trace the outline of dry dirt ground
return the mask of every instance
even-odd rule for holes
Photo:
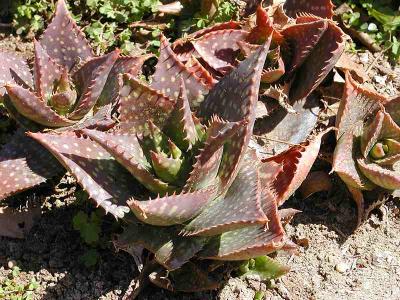
[[[144,290],[139,299],[219,299],[223,300],[246,299],[253,299],[256,291],[263,291],[266,299],[400,299],[400,202],[391,200],[374,213],[357,231],[353,232],[355,221],[355,207],[338,181],[334,190],[318,194],[306,200],[293,198],[284,205],[302,210],[286,228],[289,237],[300,245],[298,255],[292,256],[282,253],[278,254],[277,259],[291,267],[290,273],[280,279],[270,282],[261,282],[255,278],[240,279],[231,277],[218,291],[192,294],[174,294],[149,286]],[[35,225],[25,240],[0,238],[0,282],[12,273],[9,266],[15,264],[21,269],[21,273],[15,280],[19,282],[28,282],[34,277],[40,286],[35,292],[34,299],[121,299],[131,280],[136,274],[134,261],[128,254],[115,252],[111,243],[105,241],[100,252],[100,261],[95,267],[89,268],[84,267],[80,259],[87,249],[80,238],[79,233],[72,228],[71,219],[76,212],[82,209],[82,205],[77,205],[70,196],[70,185],[60,186],[63,192],[56,194],[49,185],[17,197],[23,204],[27,199],[39,203],[45,202],[41,219]],[[393,95],[399,92],[398,69],[393,71],[384,58],[374,59],[371,54],[356,54],[355,61],[364,63],[365,70],[370,67],[371,84],[382,93]],[[8,37],[4,39],[0,38],[0,49],[17,50],[29,58],[32,48],[14,38]]]

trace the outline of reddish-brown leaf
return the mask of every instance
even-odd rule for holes
[[[48,26],[40,40],[40,43],[47,52],[50,57],[59,64],[70,69],[76,64],[94,56],[91,48],[85,37],[72,18],[66,7],[64,0],[58,0],[58,2],[54,18]]]

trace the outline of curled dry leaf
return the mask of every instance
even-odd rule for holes
[[[305,199],[309,197],[315,193],[323,191],[329,191],[332,189],[333,185],[329,176],[326,172],[322,171],[316,171],[314,172],[310,172],[302,184],[299,189],[300,194],[301,194],[303,199]]]

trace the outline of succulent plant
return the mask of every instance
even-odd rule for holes
[[[26,61],[22,58],[13,53],[0,52],[1,65],[0,70],[0,97],[13,118],[20,124],[21,128],[12,141],[0,150],[0,199],[24,190],[41,183],[53,176],[61,169],[59,165],[44,148],[23,135],[24,130],[39,131],[47,128],[54,129],[70,126],[77,128],[92,127],[109,128],[114,122],[111,118],[111,110],[118,96],[118,74],[129,72],[133,75],[137,74],[147,56],[137,57],[120,56],[118,49],[102,57],[94,57],[92,49],[82,33],[70,16],[63,0],[59,0],[54,18],[39,41],[34,41],[33,77]],[[16,169],[15,174],[8,176],[10,169]]]
[[[322,1],[320,9],[315,11],[312,5],[302,5],[300,11],[306,10],[306,14],[298,14],[291,1],[268,11],[259,6],[256,25],[249,28],[238,22],[221,23],[192,34],[171,44],[162,35],[160,53],[155,70],[148,83],[138,79],[136,75],[145,57],[135,58],[119,57],[118,50],[101,57],[94,58],[84,38],[68,15],[64,2],[60,1],[55,18],[40,41],[35,43],[34,80],[30,78],[27,64],[16,58],[11,58],[22,72],[20,76],[11,65],[6,65],[5,82],[4,101],[10,112],[30,133],[20,129],[15,138],[0,151],[0,174],[11,168],[19,171],[0,176],[1,198],[40,183],[52,176],[60,164],[72,174],[96,205],[124,221],[124,231],[114,241],[116,247],[127,251],[147,249],[156,265],[152,264],[142,274],[158,286],[172,290],[192,291],[217,288],[213,271],[220,261],[240,261],[252,259],[282,249],[292,249],[293,245],[286,238],[282,225],[295,214],[296,210],[278,208],[296,191],[309,172],[319,152],[322,137],[326,131],[316,130],[319,99],[313,92],[330,71],[343,50],[344,35],[331,19],[331,1]],[[268,136],[285,140],[284,147],[273,146],[267,156],[251,139],[255,123],[259,94],[279,100],[279,105],[268,105]],[[388,154],[397,139],[391,137],[370,150],[377,164],[382,154]],[[55,30],[62,27],[73,33],[74,38],[58,37]],[[113,107],[119,120],[115,126],[107,126]],[[267,258],[238,265],[249,266],[259,260],[265,270]],[[288,270],[273,264],[279,274]],[[347,109],[343,109],[342,117],[345,124]],[[50,127],[57,130],[37,130]]]
[[[272,33],[272,47],[275,51],[271,52],[266,62],[261,82],[274,83],[278,86],[284,86],[291,102],[299,100],[309,95],[322,81],[332,69],[344,49],[344,41],[345,35],[342,31],[331,19],[333,14],[331,1],[311,1],[304,4],[295,3],[291,1],[282,6],[270,7],[266,10],[260,5],[256,11],[256,25],[249,28],[242,24],[232,22],[220,24],[192,34],[182,39],[175,41],[172,48],[178,55],[182,62],[187,63],[188,59],[193,56],[217,79],[231,70],[236,66],[241,56],[247,56],[258,48],[259,44],[265,42]]]
[[[155,260],[169,272],[169,278],[162,278],[163,270],[158,270],[148,278],[157,285],[174,290],[186,290],[215,288],[216,284],[204,271],[197,259],[220,260],[244,260],[275,251],[288,245],[283,230],[277,205],[283,203],[294,191],[302,181],[317,156],[321,133],[308,142],[290,149],[276,157],[260,160],[253,149],[248,147],[255,120],[255,110],[263,67],[270,43],[270,39],[216,84],[208,80],[208,73],[200,67],[195,68],[184,65],[170,47],[166,39],[162,36],[160,56],[150,86],[125,73],[121,79],[119,116],[120,124],[109,132],[87,129],[57,133],[29,133],[32,137],[44,146],[68,169],[96,203],[118,218],[124,217],[127,223],[124,231],[115,242],[116,247],[127,250],[134,246],[141,246],[155,254]],[[189,270],[194,278],[195,285],[183,285],[181,281]]]
[[[400,98],[389,99],[374,92],[366,89],[361,86],[347,73],[344,93],[341,101],[337,118],[338,140],[333,159],[333,169],[347,185],[354,196],[359,210],[359,218],[364,217],[364,198],[361,191],[383,191],[394,194],[399,193],[400,187]]]

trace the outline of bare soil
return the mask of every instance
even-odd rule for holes
[[[353,233],[356,217],[354,204],[336,177],[334,190],[317,194],[306,200],[293,197],[284,205],[302,210],[286,227],[287,235],[299,245],[299,254],[291,256],[285,253],[278,253],[277,259],[291,267],[291,271],[285,276],[272,282],[263,282],[255,278],[240,279],[231,277],[218,291],[190,294],[171,293],[149,286],[144,290],[139,299],[219,299],[223,300],[240,299],[249,300],[254,298],[256,291],[263,291],[266,299],[400,299],[400,203],[397,199],[389,201],[378,210],[374,211],[368,221]],[[120,299],[137,273],[133,258],[125,253],[115,251],[111,242],[105,242],[100,249],[100,260],[95,267],[87,268],[83,265],[80,258],[87,249],[79,235],[72,227],[72,217],[80,210],[90,209],[90,205],[77,204],[73,195],[76,185],[68,183],[68,177],[64,177],[56,190],[51,187],[54,182],[18,196],[10,201],[23,204],[28,201],[43,205],[43,214],[24,241],[0,237],[0,283],[11,273],[10,265],[18,265],[22,271],[16,280],[20,282],[29,282],[33,277],[41,284],[35,293],[35,299]],[[389,65],[383,56],[376,59],[369,53],[354,55],[354,61],[363,63],[365,69],[370,68],[370,82],[379,92],[394,95],[399,92],[399,68],[394,68]],[[26,57],[32,56],[32,48],[15,37],[7,37],[0,41],[0,50],[16,50]],[[107,225],[112,222],[106,218],[103,228],[107,231]]]

